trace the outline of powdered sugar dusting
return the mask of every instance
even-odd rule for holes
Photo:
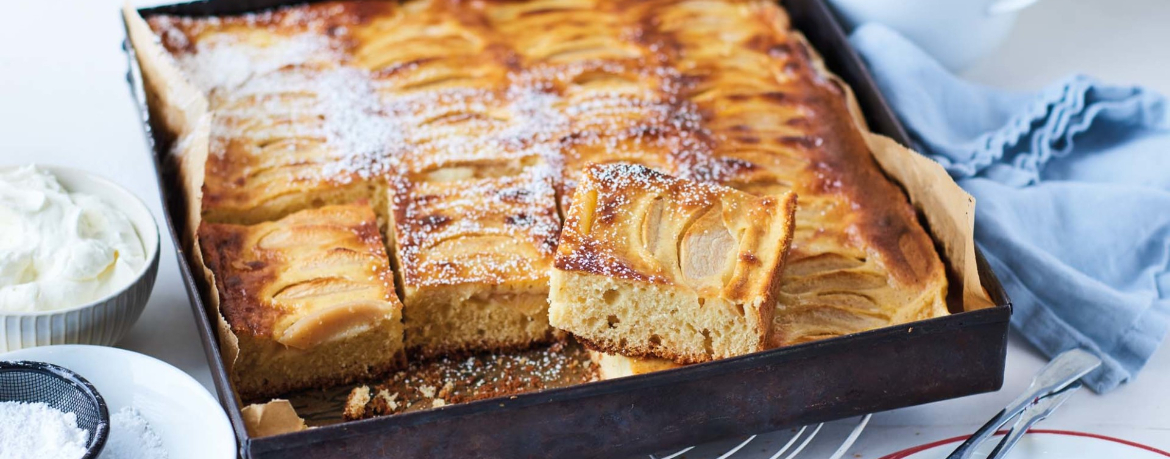
[[[546,278],[560,230],[560,222],[555,210],[555,191],[550,167],[534,164],[515,176],[432,183],[418,183],[407,180],[396,180],[394,192],[398,245],[405,282],[414,287],[480,282],[506,284]],[[464,250],[470,247],[477,247],[483,250]]]
[[[43,458],[64,459],[79,459],[86,453],[90,433],[86,430],[78,427],[77,416],[74,412],[65,412],[40,402],[32,403],[4,401],[0,403],[0,457],[19,459]]]
[[[166,459],[170,457],[160,437],[140,411],[133,407],[128,406],[111,415],[111,427],[109,437],[100,457],[104,459]]]
[[[370,179],[394,172],[398,165],[416,171],[461,161],[537,155],[556,165],[582,145],[619,155],[645,150],[665,151],[671,162],[682,166],[669,171],[702,180],[719,180],[718,162],[710,160],[709,138],[696,107],[680,95],[685,89],[681,73],[666,65],[636,65],[600,60],[538,65],[510,71],[500,87],[447,87],[402,91],[369,72],[344,65],[348,58],[335,38],[308,32],[254,41],[231,34],[211,34],[189,45],[194,50],[179,55],[179,63],[195,83],[209,93],[217,114],[240,120],[219,130],[218,152],[223,152],[225,139],[253,136],[260,140],[287,137],[321,138],[334,153],[333,160],[319,169],[320,177],[303,177],[344,182],[353,178]],[[594,73],[629,79],[630,84],[593,86],[574,80]],[[244,122],[260,123],[272,119],[266,129],[245,130],[238,127]],[[319,121],[296,116],[318,116]]]
[[[436,57],[412,56],[409,62],[382,63],[381,72],[352,67],[363,50],[346,48],[338,37],[308,28],[300,34],[269,34],[265,40],[244,39],[232,34],[206,34],[186,45],[183,64],[209,91],[217,118],[212,141],[215,153],[244,154],[260,159],[257,163],[312,164],[298,169],[295,179],[313,182],[385,181],[391,185],[399,245],[407,281],[423,285],[483,281],[504,283],[520,274],[542,276],[553,254],[560,229],[555,196],[571,197],[582,167],[592,162],[628,161],[642,163],[682,177],[714,182],[732,174],[724,161],[716,161],[711,147],[717,136],[707,129],[698,106],[687,97],[691,89],[686,76],[656,47],[650,60],[619,58],[539,61],[507,66],[490,60],[474,64],[497,70],[502,78],[477,78],[459,73],[461,64]],[[512,245],[495,257],[445,254],[439,245],[469,238],[506,241]]]
[[[736,199],[726,199],[728,195],[737,192],[713,183],[684,180],[635,164],[619,163],[592,165],[584,173],[579,192],[587,192],[596,198],[592,206],[573,207],[567,218],[556,261],[556,268],[566,271],[576,271],[659,284],[668,284],[674,282],[667,271],[641,264],[627,253],[631,243],[628,239],[632,228],[637,235],[644,227],[673,227],[660,222],[668,219],[677,223],[689,222],[713,209],[722,209],[735,213],[740,205]],[[670,237],[676,238],[685,233],[685,225],[680,232]],[[581,221],[591,222],[582,226]]]
[[[264,75],[287,66],[307,66],[316,63],[338,62],[343,55],[333,41],[317,34],[303,33],[261,44],[244,41],[234,35],[213,35],[196,43],[194,52],[180,56],[177,61],[194,85],[207,93],[217,90],[231,90],[255,76]]]

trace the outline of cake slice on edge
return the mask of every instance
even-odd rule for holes
[[[394,291],[393,276],[373,209],[365,203],[330,206],[296,212],[280,220],[247,226],[231,224],[201,224],[199,236],[207,266],[212,270],[221,302],[220,310],[239,343],[239,356],[230,369],[239,396],[245,400],[274,396],[297,390],[327,387],[380,376],[404,364],[402,306]]]
[[[566,218],[550,279],[550,324],[571,333],[592,350],[632,357],[657,357],[681,363],[697,363],[764,350],[768,343],[781,272],[792,235],[796,198],[792,193],[770,197],[758,197],[729,188],[672,177],[636,164],[592,165],[582,176]]]
[[[678,368],[683,366],[673,361],[654,357],[627,357],[623,355],[602,353],[594,350],[589,350],[590,361],[597,367],[598,377],[602,380],[607,380],[644,374]]]

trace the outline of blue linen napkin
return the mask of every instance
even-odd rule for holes
[[[1131,379],[1146,363],[1164,337],[1170,320],[1170,110],[1164,97],[1141,88],[1106,85],[1084,76],[1072,76],[1037,93],[1011,92],[976,85],[957,78],[900,34],[880,25],[866,24],[854,31],[849,39],[868,64],[878,85],[910,133],[916,149],[943,165],[959,184],[977,199],[975,238],[1014,303],[1013,326],[1049,357],[1076,346],[1095,352],[1105,364],[1085,378],[1087,385],[1102,394]]]

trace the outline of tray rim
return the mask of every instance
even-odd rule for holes
[[[1009,322],[1013,307],[998,278],[977,245],[975,251],[981,284],[995,306],[821,340],[768,350],[747,355],[630,377],[588,383],[507,397],[498,397],[408,413],[343,422],[300,431],[255,438],[248,435],[241,414],[242,404],[230,382],[210,315],[181,241],[181,229],[174,225],[173,191],[169,189],[165,154],[156,141],[146,100],[145,88],[134,48],[127,36],[121,45],[128,60],[127,83],[135,103],[155,170],[159,194],[168,230],[174,245],[181,276],[209,363],[220,404],[226,411],[238,441],[241,457],[250,457],[253,446],[282,445],[274,450],[363,435],[363,431],[373,427],[402,427],[420,425],[443,418],[469,416],[541,404],[573,400],[626,391],[633,387],[670,385],[700,379],[707,375],[754,368],[765,363],[781,363],[784,359],[798,360],[817,350],[852,347],[862,343],[895,341],[909,335],[940,333],[982,325]],[[874,131],[890,137],[902,145],[911,145],[909,135],[873,82],[868,69],[846,40],[838,50],[852,71],[861,75],[861,82],[845,80],[857,92],[862,111]],[[226,4],[229,9],[199,14],[182,14],[188,16],[237,14],[318,2],[327,0],[256,0],[267,5],[260,7],[231,8],[248,2],[235,3],[225,0],[195,0],[135,9],[143,18],[159,14],[177,14],[188,9],[212,9]],[[838,19],[821,0],[778,0],[782,4],[807,3],[813,14],[828,17],[830,36],[846,37]],[[827,61],[826,64],[844,80],[844,76]],[[866,91],[857,90],[860,84]]]

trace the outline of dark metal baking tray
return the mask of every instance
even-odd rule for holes
[[[270,437],[250,438],[246,432],[235,393],[221,358],[215,326],[181,243],[176,243],[177,259],[220,399],[235,429],[242,457],[260,459],[291,457],[338,458],[367,457],[614,457],[842,418],[996,390],[1002,386],[1011,305],[994,274],[978,253],[980,277],[996,307],[886,328],[657,373],[444,407],[431,410],[344,423]],[[784,2],[793,23],[822,55],[828,67],[853,88],[871,128],[908,146],[908,136],[883,99],[835,18],[820,0],[791,0]],[[129,81],[153,155],[168,226],[172,239],[179,241],[186,213],[175,171],[165,157],[171,139],[153,131],[134,51],[127,40],[125,47],[130,63]],[[273,0],[207,0],[138,10],[145,17],[158,14],[199,15],[237,14],[305,1]]]

